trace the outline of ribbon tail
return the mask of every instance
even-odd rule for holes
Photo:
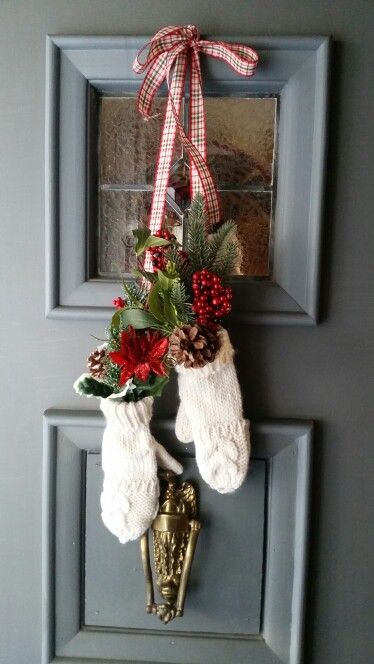
[[[206,127],[204,107],[202,87],[202,82],[199,55],[194,48],[192,51],[190,74],[190,94],[189,117],[189,138],[191,142],[200,153],[206,163]],[[195,197],[197,193],[203,192],[203,188],[198,169],[190,154],[190,186],[191,200]]]
[[[187,135],[180,120],[180,116],[174,104],[172,95],[169,97],[180,139],[189,156],[190,166],[190,185],[192,198],[199,192],[203,192],[204,198],[205,209],[210,225],[213,225],[219,222],[221,218],[221,212],[219,198],[216,190],[216,186],[206,162],[206,149],[205,118],[203,102],[200,66],[197,52],[194,53],[194,65],[191,65],[194,71],[193,78],[193,88],[190,92],[190,100],[193,99],[192,103],[195,113],[198,108],[200,114],[198,119],[191,114],[191,108],[190,106],[189,123],[192,137],[200,147],[197,147]],[[197,61],[198,67],[195,66]]]
[[[218,224],[221,219],[221,214],[220,205],[215,183],[204,158],[202,156],[200,152],[187,136],[179,120],[177,123],[179,132],[179,137],[183,145],[186,149],[189,155],[190,161],[197,170],[199,177],[199,185],[202,188],[198,190],[203,192],[204,198],[205,209],[208,219],[210,225]]]
[[[188,58],[186,52],[182,51],[175,60],[174,69],[170,86],[168,99],[165,113],[162,134],[156,167],[156,171],[149,226],[152,235],[161,228],[165,211],[167,187],[168,187],[170,168],[173,155],[177,126],[176,117],[179,121],[179,116],[183,97]],[[145,259],[145,270],[152,270],[151,258],[148,252]]]

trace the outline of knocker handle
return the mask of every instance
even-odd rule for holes
[[[187,587],[201,524],[196,518],[197,508],[197,497],[195,487],[189,482],[184,482],[180,488],[177,487],[175,475],[169,471],[162,474],[162,479],[167,483],[161,499],[158,513],[152,524],[152,530],[157,587],[165,602],[161,604],[156,603],[154,597],[154,589],[149,547],[149,531],[143,534],[140,541],[141,555],[146,585],[146,612],[156,614],[165,625],[175,618],[183,616]]]
[[[190,526],[191,530],[184,561],[176,603],[176,617],[180,617],[183,616],[185,597],[193,559],[201,526],[200,522],[196,520],[190,520]]]
[[[148,531],[146,531],[141,538],[140,542],[141,554],[142,561],[144,574],[146,583],[146,612],[151,614],[154,604],[154,591],[152,574],[150,561],[149,546],[148,535]]]

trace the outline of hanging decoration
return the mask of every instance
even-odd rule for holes
[[[81,395],[98,397],[106,422],[102,446],[103,488],[101,496],[102,519],[109,530],[123,543],[137,538],[145,533],[155,519],[159,505],[158,465],[169,473],[180,474],[183,467],[151,436],[150,425],[154,397],[160,396],[173,370],[177,372],[180,401],[175,430],[177,438],[184,443],[195,442],[197,463],[202,477],[214,490],[223,493],[235,491],[246,477],[250,449],[249,422],[243,418],[241,394],[233,361],[234,352],[227,332],[220,324],[232,308],[232,290],[228,284],[239,259],[235,222],[221,220],[218,194],[206,161],[206,135],[199,53],[224,61],[240,75],[253,76],[259,58],[254,50],[244,45],[201,40],[196,26],[165,27],[151,39],[145,63],[141,63],[142,48],[134,63],[134,71],[145,74],[138,96],[138,110],[146,118],[152,117],[152,101],[161,84],[166,80],[169,91],[158,158],[149,223],[133,231],[137,264],[131,279],[122,279],[122,293],[113,302],[115,310],[106,331],[107,341],[92,351],[87,360],[87,372],[75,382],[75,389]],[[182,247],[168,226],[165,216],[166,195],[175,140],[177,133],[190,158],[191,204],[187,220],[186,245]],[[187,71],[190,75],[189,131],[185,132],[179,118]]]
[[[245,45],[216,41],[201,40],[198,29],[192,25],[181,27],[169,26],[158,31],[150,41],[140,51],[134,62],[133,68],[136,73],[146,73],[139,91],[137,105],[139,113],[145,118],[151,118],[153,100],[162,83],[166,80],[169,91],[157,163],[149,226],[152,233],[160,229],[163,223],[165,210],[167,189],[177,130],[181,142],[189,155],[190,165],[190,187],[191,201],[200,191],[204,196],[204,201],[208,223],[212,226],[221,221],[220,203],[215,184],[206,162],[206,130],[203,97],[203,89],[199,53],[203,54],[225,62],[238,74],[249,77],[254,74],[258,60],[258,54],[251,48]],[[188,67],[190,72],[189,83],[189,101],[188,136],[185,131],[180,119],[180,113]],[[143,52],[148,47],[148,54],[143,64],[140,59]],[[146,269],[150,268],[150,260],[146,258]]]

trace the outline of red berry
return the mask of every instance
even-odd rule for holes
[[[214,325],[223,316],[229,313],[231,310],[232,289],[223,287],[220,276],[210,272],[207,268],[203,268],[200,272],[195,272],[192,276],[193,304],[193,310],[197,315],[197,323],[203,325],[209,324]]]
[[[113,300],[113,304],[117,309],[121,309],[125,306],[125,302],[122,297],[118,297]]]

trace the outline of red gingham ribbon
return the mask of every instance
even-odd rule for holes
[[[152,115],[152,104],[156,93],[166,79],[169,91],[157,164],[150,218],[150,229],[152,234],[161,228],[164,215],[168,182],[177,129],[183,145],[189,154],[191,199],[201,190],[204,196],[206,212],[210,223],[214,224],[220,221],[220,206],[215,184],[206,162],[206,133],[199,52],[224,61],[238,74],[249,77],[254,74],[258,60],[258,54],[251,48],[245,45],[216,41],[201,40],[196,26],[189,25],[182,27],[168,26],[157,32],[153,37],[139,52],[132,67],[136,73],[146,73],[138,94],[137,107],[141,115],[149,119]],[[185,132],[180,119],[180,111],[183,95],[188,64],[190,64],[190,99],[188,136]],[[140,62],[141,53],[149,47],[145,63]],[[150,269],[150,258],[147,253],[146,269]]]

